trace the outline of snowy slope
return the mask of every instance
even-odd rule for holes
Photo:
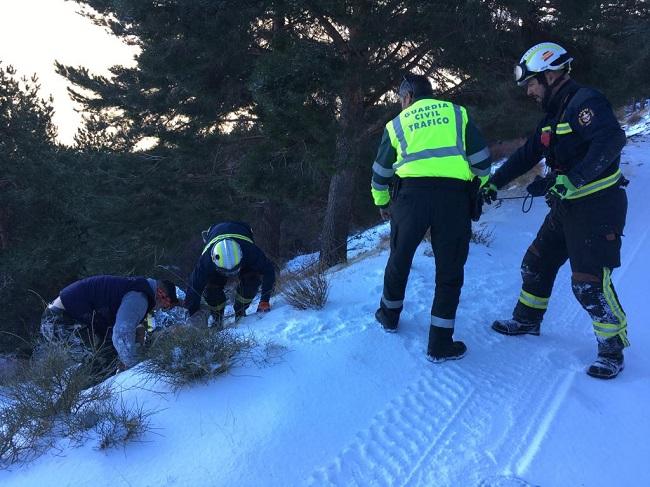
[[[522,214],[518,200],[505,202],[500,208],[489,208],[482,220],[495,234],[491,247],[472,245],[458,315],[456,336],[466,342],[470,351],[463,360],[433,365],[424,359],[433,286],[433,263],[423,243],[414,259],[399,334],[386,335],[372,317],[380,296],[387,251],[374,252],[333,274],[330,300],[322,311],[296,311],[277,298],[272,313],[243,320],[242,329],[284,344],[290,349],[281,363],[266,368],[242,367],[216,381],[171,394],[162,387],[147,391],[129,388],[140,381],[136,369],[122,374],[116,379],[127,388],[123,397],[160,411],[152,418],[156,430],[141,441],[108,451],[97,451],[92,441],[80,448],[53,451],[28,465],[0,474],[1,486],[268,486],[328,485],[499,486],[650,486],[650,414],[650,330],[645,309],[650,271],[650,247],[645,190],[650,186],[650,134],[630,138],[623,157],[623,171],[630,180],[628,222],[623,249],[623,266],[614,272],[614,281],[628,317],[632,346],[626,353],[626,370],[615,381],[599,381],[586,376],[583,368],[595,357],[596,347],[590,320],[573,297],[567,265],[559,274],[541,336],[507,337],[492,332],[489,326],[493,318],[509,317],[520,287],[519,263],[547,210],[542,199],[536,199],[531,213]],[[376,242],[387,226],[379,226],[370,241]]]

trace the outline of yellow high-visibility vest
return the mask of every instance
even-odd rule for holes
[[[469,181],[474,178],[467,157],[466,150],[465,131],[468,120],[466,109],[447,101],[426,98],[419,100],[404,110],[390,122],[385,125],[390,138],[391,144],[397,153],[397,159],[393,166],[395,172],[400,178],[421,177],[444,177]]]

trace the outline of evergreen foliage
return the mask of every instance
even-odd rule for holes
[[[14,335],[29,339],[34,332],[33,318],[42,310],[40,299],[28,291],[51,292],[52,281],[70,276],[78,264],[79,254],[70,251],[83,239],[66,191],[73,173],[65,163],[55,144],[56,131],[52,123],[51,101],[41,99],[38,94],[38,82],[37,78],[17,80],[13,68],[0,65],[0,186],[0,299],[2,304],[0,318],[0,348],[22,348],[25,342]],[[20,314],[26,309],[34,310],[28,316]]]
[[[37,80],[16,81],[12,68],[0,66],[0,299],[4,304],[0,316],[3,331],[25,336],[35,333],[42,304],[34,292],[49,301],[68,283],[91,274],[148,274],[174,278],[181,287],[201,248],[200,230],[222,219],[245,219],[255,227],[256,242],[275,258],[320,248],[324,267],[345,260],[348,230],[378,221],[369,193],[370,167],[385,123],[400,111],[394,90],[405,72],[423,73],[435,82],[436,96],[465,105],[489,139],[525,136],[540,114],[512,80],[512,68],[526,48],[545,39],[559,42],[575,56],[572,76],[605,92],[616,106],[648,94],[650,66],[650,17],[647,0],[610,2],[555,0],[465,0],[459,1],[389,0],[261,1],[249,0],[76,0],[94,21],[140,49],[135,68],[112,67],[110,77],[92,75],[83,67],[57,65],[58,71],[72,83],[71,96],[86,109],[86,121],[72,149],[56,145],[51,102],[37,97]],[[0,333],[0,348],[15,350],[22,342]],[[136,150],[149,142],[147,152]]]

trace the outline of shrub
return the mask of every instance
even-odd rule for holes
[[[98,448],[104,449],[123,444],[126,442],[139,438],[151,429],[150,424],[150,417],[154,412],[145,410],[141,405],[128,406],[122,402],[113,401],[103,405],[101,409],[95,413],[99,419],[93,429],[99,434],[99,439]]]
[[[300,310],[313,309],[322,309],[327,301],[329,290],[329,281],[323,269],[319,267],[313,267],[287,276],[281,287],[281,293],[292,307]]]
[[[153,337],[150,347],[147,351],[147,360],[140,365],[150,379],[163,381],[175,388],[179,388],[192,382],[206,380],[226,372],[241,359],[244,353],[249,352],[257,346],[257,342],[251,337],[243,337],[230,330],[217,331],[213,328],[200,328],[188,326],[174,328]]]
[[[67,437],[74,442],[82,442],[93,428],[100,436],[100,447],[109,446],[133,438],[147,430],[149,413],[140,408],[131,409],[116,405],[116,392],[110,381],[102,382],[106,377],[106,370],[97,367],[98,360],[92,353],[87,362],[77,363],[74,359],[69,345],[64,342],[56,341],[38,345],[32,358],[0,389],[0,468],[5,468],[17,462],[26,462],[36,457],[53,445],[56,438]]]
[[[494,240],[494,231],[488,228],[484,225],[480,225],[478,228],[474,227],[472,229],[472,234],[470,240],[473,243],[483,245],[489,247]]]

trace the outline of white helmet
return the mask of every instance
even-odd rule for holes
[[[519,64],[515,66],[514,71],[515,80],[519,86],[524,86],[529,78],[548,70],[556,71],[559,70],[570,70],[570,63],[574,60],[564,48],[555,43],[549,42],[543,42],[532,47],[524,53],[520,60]]]
[[[226,238],[215,243],[211,251],[211,256],[212,260],[217,267],[217,271],[224,275],[229,276],[235,275],[239,272],[241,264],[242,254],[240,245],[233,239]]]

